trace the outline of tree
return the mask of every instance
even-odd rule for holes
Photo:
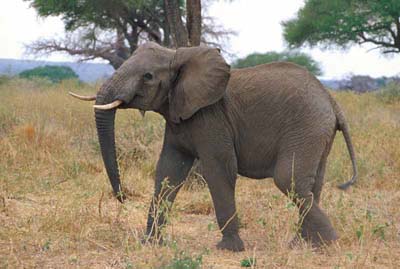
[[[66,66],[53,66],[45,65],[47,66],[37,67],[32,69],[26,70],[20,73],[19,76],[23,78],[28,78],[28,79],[36,77],[46,78],[53,82],[59,82],[66,79],[76,79],[79,77],[78,76],[70,67]]]
[[[106,60],[116,69],[136,50],[137,46],[146,41],[153,41],[167,47],[176,47],[194,45],[199,45],[202,36],[210,36],[210,40],[221,40],[212,35],[216,33],[220,36],[229,35],[230,31],[223,31],[211,24],[203,28],[202,22],[213,22],[209,18],[203,21],[201,15],[201,5],[200,0],[187,0],[185,5],[185,1],[181,0],[70,0],[23,0],[30,2],[32,7],[36,9],[39,15],[43,17],[52,16],[61,16],[64,22],[67,35],[64,39],[39,40],[28,46],[28,51],[33,54],[49,54],[55,52],[65,52],[79,57],[81,61],[99,58]],[[187,13],[186,20],[184,18]]]
[[[369,43],[373,44],[384,53],[400,53],[400,0],[308,0],[303,8],[298,11],[296,18],[283,22],[285,40],[293,47],[299,47],[303,45],[328,47],[334,45],[344,48],[352,44],[360,44]]]
[[[238,68],[244,68],[272,62],[282,62],[280,61],[292,62],[302,66],[306,68],[311,72],[316,75],[321,75],[322,73],[321,69],[318,63],[308,55],[303,53],[297,52],[284,52],[280,53],[276,52],[269,52],[265,53],[253,53],[242,59],[238,59],[233,63],[233,67]]]
[[[108,61],[114,68],[118,68],[136,49],[140,42],[144,40],[151,40],[169,47],[170,43],[169,26],[165,19],[163,0],[150,0],[148,1],[136,0],[25,0],[25,1],[31,2],[31,6],[35,8],[40,16],[44,17],[51,16],[61,16],[64,22],[68,35],[62,40],[43,40],[37,41],[29,46],[29,50],[34,54],[43,53],[47,54],[60,51],[65,52],[71,55],[79,56],[82,61],[100,58]]]

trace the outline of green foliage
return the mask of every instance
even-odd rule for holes
[[[166,268],[169,269],[197,269],[201,268],[202,262],[202,255],[195,257],[196,258],[186,255],[186,253],[182,251],[176,256]]]
[[[400,100],[400,83],[392,82],[385,86],[386,87],[381,88],[381,90],[377,92],[377,95],[380,100],[386,103],[392,103],[399,102]]]
[[[210,222],[207,227],[208,231],[215,231],[217,228],[215,224],[216,223]]]
[[[42,249],[42,251],[46,251],[49,250],[51,245],[51,242],[52,241],[48,240],[43,244]]]
[[[5,84],[11,80],[11,77],[6,75],[0,75],[0,85]]]
[[[356,233],[357,238],[361,243],[361,241],[363,237],[364,231],[364,227],[365,226],[361,225],[357,228]]]
[[[253,53],[242,59],[238,59],[237,61],[233,63],[233,67],[238,68],[242,68],[249,67],[272,62],[277,62],[283,61],[295,63],[306,68],[311,72],[316,75],[321,75],[322,73],[321,69],[318,62],[317,62],[308,55],[304,53],[296,52],[284,52],[280,53],[276,52],[269,52],[265,53]]]
[[[256,264],[256,259],[254,258],[245,258],[247,259],[243,259],[241,262],[241,267],[254,267]]]
[[[38,40],[29,45],[29,51],[34,54],[61,52],[80,57],[84,60],[99,58],[109,61],[112,66],[116,69],[136,50],[137,46],[145,41],[153,41],[168,47],[171,43],[172,33],[165,15],[164,0],[49,0],[23,0],[29,2],[41,17],[57,16],[63,20],[65,29],[68,34],[65,38],[61,38],[45,40]],[[184,9],[184,0],[179,0],[180,9]]]
[[[332,45],[336,45],[344,48],[352,43],[362,43],[369,42],[375,44],[386,53],[393,52],[400,53],[400,43],[396,41],[399,37],[400,24],[398,22],[400,15],[400,0],[308,0],[303,8],[298,11],[297,17],[283,22],[284,30],[284,39],[293,47],[299,47],[306,44],[310,46],[322,45],[326,47]]]
[[[128,20],[130,16],[134,17],[139,14],[127,14],[127,10],[133,10],[137,13],[141,13],[144,11],[163,11],[163,0],[114,0],[112,1],[106,0],[36,0],[24,0],[31,3],[33,7],[37,10],[39,15],[44,17],[51,16],[62,16],[67,30],[73,30],[81,26],[86,26],[90,23],[93,23],[103,29],[112,29],[121,23],[118,17],[123,17]]]
[[[66,79],[77,79],[78,75],[69,67],[65,66],[53,66],[45,65],[47,66],[32,68],[34,69],[25,70],[18,75],[22,78],[26,78],[30,79],[35,77],[46,78],[53,82],[59,82]]]
[[[379,224],[375,226],[372,230],[373,235],[376,235],[380,237],[380,239],[385,240],[385,231],[389,226],[389,224],[387,223],[383,224]]]

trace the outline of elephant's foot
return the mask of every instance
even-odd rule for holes
[[[288,244],[288,246],[290,249],[294,249],[301,248],[303,246],[304,242],[302,238],[299,234],[296,234]]]
[[[234,234],[236,235],[223,236],[222,240],[217,244],[217,249],[234,251],[235,252],[244,251],[244,244],[238,234]]]
[[[319,248],[323,246],[329,245],[336,241],[338,238],[337,234],[336,234],[335,230],[331,229],[333,230],[322,232],[309,232],[301,236],[305,239],[305,240],[311,244],[312,248]]]
[[[331,234],[327,236],[322,237],[319,233],[313,233],[313,235],[310,235],[310,233],[307,233],[307,236],[296,234],[289,243],[288,246],[291,249],[296,249],[300,248],[305,247],[307,243],[313,248],[316,249],[320,249],[321,247],[329,245],[336,241],[338,238],[335,231],[333,230]]]
[[[329,245],[338,239],[338,236],[329,219],[323,211],[317,204],[313,203],[313,206],[309,210],[305,217],[301,221],[301,227],[300,234],[303,239],[310,243],[313,248],[319,248],[325,245]]]
[[[301,237],[305,240],[311,244],[312,248],[319,248],[326,245],[329,245],[334,242],[338,239],[338,236],[335,230],[330,223],[323,223],[327,225],[323,225],[318,227],[307,225],[307,223],[303,224],[301,231]]]

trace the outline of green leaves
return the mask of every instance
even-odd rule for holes
[[[251,257],[249,258],[243,259],[240,264],[241,264],[241,267],[252,267],[256,265],[256,259]]]
[[[400,25],[399,21],[400,13],[400,0],[385,0],[381,1],[369,0],[308,0],[304,7],[299,10],[296,18],[283,22],[284,32],[284,38],[291,47],[299,47],[304,45],[328,47],[331,46],[338,46],[344,48],[353,43],[372,43],[382,48],[383,53],[396,52],[400,52],[400,42],[399,35]]]
[[[20,73],[19,76],[23,78],[30,78],[37,77],[46,78],[53,82],[60,82],[61,80],[78,78],[78,76],[70,67],[66,66],[53,66],[45,65],[47,66],[32,68],[34,69],[27,70]]]
[[[31,3],[32,7],[36,9],[39,15],[44,17],[49,16],[62,16],[67,31],[72,31],[80,27],[85,27],[90,25],[94,25],[103,29],[114,29],[130,19],[138,18],[137,19],[144,17],[149,20],[156,14],[161,15],[163,8],[163,0],[157,0],[101,0],[23,0]]]
[[[281,61],[292,62],[302,66],[306,68],[311,72],[316,75],[321,75],[322,73],[321,69],[318,62],[317,62],[308,55],[304,53],[296,52],[284,52],[280,53],[276,52],[268,52],[263,54],[259,53],[253,53],[242,59],[240,59],[233,63],[234,68],[242,68],[249,67],[272,62]]]

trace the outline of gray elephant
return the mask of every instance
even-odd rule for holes
[[[277,187],[297,204],[301,216],[299,235],[316,246],[336,240],[337,235],[330,221],[319,205],[321,191],[327,159],[337,130],[342,130],[350,156],[354,174],[351,180],[339,186],[344,189],[355,182],[357,174],[355,156],[346,121],[340,108],[319,81],[306,70],[294,64],[280,62],[232,71],[217,49],[205,47],[180,48],[176,50],[164,48],[154,43],[147,43],[137,49],[134,53],[102,86],[95,97],[74,96],[86,100],[96,100],[95,109],[96,125],[103,159],[114,193],[121,202],[124,198],[121,188],[115,148],[114,125],[116,109],[134,108],[144,111],[152,110],[162,115],[166,122],[163,147],[157,164],[154,196],[151,203],[147,223],[147,233],[150,238],[159,237],[159,230],[166,222],[163,213],[155,214],[160,203],[167,201],[172,204],[195,159],[199,159],[202,164],[202,172],[210,190],[215,209],[217,220],[223,236],[217,247],[239,252],[245,248],[238,232],[238,220],[235,202],[235,187],[237,174],[256,179],[272,177]],[[164,179],[168,179],[169,188],[162,188]]]

